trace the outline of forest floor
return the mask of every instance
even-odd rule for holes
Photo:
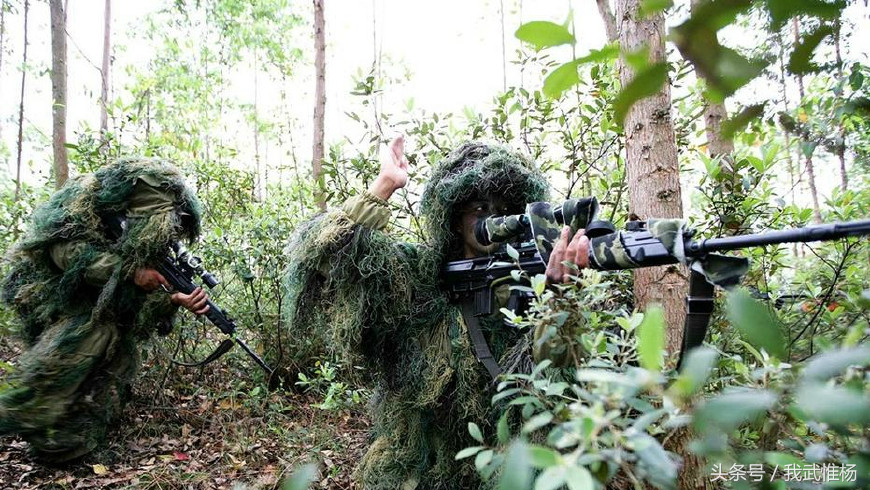
[[[319,466],[320,474],[313,488],[352,489],[351,475],[367,444],[369,425],[364,406],[327,410],[318,407],[321,400],[307,394],[279,391],[268,393],[245,380],[231,364],[218,361],[201,370],[145,364],[142,375],[135,383],[133,398],[102,448],[75,462],[56,467],[44,466],[29,455],[26,442],[18,438],[3,438],[0,443],[0,489],[46,489],[126,488],[165,489],[280,488],[283,481],[297,468],[311,461]],[[14,347],[0,340],[0,360],[15,357]]]

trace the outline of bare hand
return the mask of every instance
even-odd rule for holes
[[[134,273],[133,282],[141,288],[149,292],[154,291],[162,286],[169,288],[170,286],[168,282],[157,270],[150,268],[139,268]]]
[[[208,296],[203,288],[198,287],[189,294],[178,292],[173,293],[170,298],[173,303],[179,305],[196,314],[199,315],[206,313],[210,308],[207,304]]]
[[[391,142],[389,146],[389,150],[390,158],[381,162],[381,166],[380,171],[377,177],[370,187],[369,192],[387,201],[395,191],[405,186],[409,179],[408,175],[409,165],[408,159],[404,156],[404,136],[400,135]]]
[[[581,229],[572,237],[570,227],[565,226],[551,253],[546,271],[546,275],[548,282],[552,284],[570,282],[570,275],[577,275],[578,271],[569,266],[564,265],[563,262],[573,263],[579,270],[588,267],[589,263],[589,239],[585,235],[585,230]]]

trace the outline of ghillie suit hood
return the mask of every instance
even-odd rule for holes
[[[3,283],[3,300],[17,312],[21,322],[20,335],[28,346],[0,394],[0,434],[20,433],[38,454],[48,460],[59,461],[74,458],[95,448],[103,437],[107,424],[117,415],[138,367],[139,342],[147,338],[158,324],[168,321],[176,309],[164,293],[146,293],[132,283],[132,276],[139,267],[153,267],[167,251],[170,240],[193,239],[200,233],[201,205],[176,168],[165,161],[127,159],[71,180],[35,211],[29,232],[10,252],[11,271]],[[127,217],[123,231],[117,227],[116,217]]]
[[[533,163],[524,156],[502,146],[470,141],[464,144],[450,154],[435,167],[421,199],[421,211],[427,236],[434,249],[446,259],[451,253],[458,239],[450,226],[455,222],[459,205],[472,199],[495,195],[501,196],[506,202],[525,203],[548,200],[549,185],[542,174]]]
[[[547,199],[547,182],[528,160],[503,147],[469,142],[450,154],[435,168],[420,205],[428,238],[423,246],[399,242],[380,231],[390,218],[387,203],[367,193],[355,196],[338,209],[325,213],[300,226],[288,246],[292,261],[286,278],[288,317],[292,338],[299,339],[297,358],[302,367],[312,365],[315,359],[337,356],[345,366],[364,366],[377,388],[371,404],[375,439],[357,469],[356,478],[364,489],[418,488],[423,489],[475,488],[481,483],[468,461],[456,462],[454,456],[461,448],[475,444],[466,434],[470,420],[487,427],[491,418],[489,377],[477,362],[456,305],[451,303],[440,282],[440,269],[458,240],[451,226],[460,204],[479,196],[499,195],[515,202]],[[502,354],[517,336],[503,328],[489,330],[492,349]]]

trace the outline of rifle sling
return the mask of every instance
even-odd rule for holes
[[[197,367],[204,366],[218,359],[231,349],[234,345],[233,339],[227,338],[206,358],[202,361],[193,363],[186,363],[173,359],[172,362],[177,365],[188,367]]]
[[[687,313],[684,326],[683,339],[677,369],[679,370],[687,352],[703,343],[714,306],[714,286],[707,281],[702,274],[692,270],[689,285],[689,293],[686,299],[686,307]]]
[[[498,363],[493,356],[482,331],[479,318],[474,313],[474,301],[473,297],[464,298],[461,303],[461,311],[474,348],[475,354],[479,362],[483,364],[486,369],[494,381],[501,373],[501,369]]]

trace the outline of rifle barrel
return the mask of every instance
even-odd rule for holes
[[[687,255],[696,256],[711,252],[718,252],[774,244],[831,240],[852,236],[870,235],[870,219],[838,223],[813,225],[804,227],[753,234],[691,241],[686,248]]]

